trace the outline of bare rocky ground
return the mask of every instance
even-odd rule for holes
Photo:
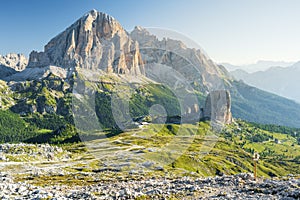
[[[95,159],[85,157],[73,156],[68,152],[59,147],[53,147],[49,145],[30,145],[18,144],[10,145],[0,145],[0,156],[2,160],[0,163],[0,199],[111,199],[286,199],[300,199],[300,179],[292,176],[279,179],[264,179],[260,178],[255,182],[251,174],[239,174],[232,176],[223,176],[208,178],[201,178],[193,176],[172,177],[170,173],[160,170],[147,173],[146,170],[128,172],[102,167],[96,167],[95,163]],[[18,157],[22,157],[23,161],[16,161]],[[54,157],[48,156],[49,152]],[[33,159],[30,157],[36,157],[37,159]]]

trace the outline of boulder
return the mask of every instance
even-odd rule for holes
[[[220,124],[229,124],[232,122],[231,103],[231,97],[229,91],[225,90],[218,90],[210,92],[206,99],[204,111],[203,112],[204,118],[208,119],[215,123]]]

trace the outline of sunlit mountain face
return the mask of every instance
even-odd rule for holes
[[[47,43],[42,52],[32,51],[28,60],[21,54],[11,54],[0,57],[0,179],[0,197],[4,199],[14,198],[19,199],[140,199],[172,198],[177,199],[193,198],[218,199],[252,198],[256,199],[299,198],[300,128],[300,105],[296,102],[272,93],[277,91],[259,89],[229,73],[224,66],[216,64],[204,51],[190,40],[176,32],[162,29],[147,29],[137,25],[130,33],[112,16],[92,9]],[[297,72],[293,71],[287,76],[297,78],[291,75]]]

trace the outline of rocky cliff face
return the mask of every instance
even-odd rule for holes
[[[21,71],[25,69],[28,63],[28,61],[26,57],[22,54],[18,54],[13,53],[9,54],[6,54],[8,55],[2,56],[0,54],[0,66],[4,66],[12,69],[16,71]]]
[[[145,75],[151,79],[151,71],[152,64],[159,64],[170,67],[186,78],[191,83],[196,82],[200,87],[203,93],[209,90],[223,89],[224,82],[223,78],[228,74],[226,70],[216,65],[200,50],[192,49],[187,47],[180,41],[169,39],[160,40],[141,27],[137,27],[129,34],[124,29],[114,18],[106,14],[93,10],[85,15],[63,32],[50,41],[45,47],[44,52],[37,52],[33,51],[30,55],[29,64],[29,68],[40,68],[51,65],[58,66],[67,69],[77,67],[82,69],[97,70],[101,70],[108,73],[112,73],[134,75]]]
[[[22,71],[25,69],[28,63],[28,61],[26,57],[22,54],[16,54],[13,53],[2,56],[0,54],[0,79],[2,79],[17,73],[17,72]]]
[[[139,75],[143,73],[143,63],[139,51],[139,46],[137,42],[132,40],[128,34],[114,18],[106,14],[92,10],[64,31],[49,42],[45,47],[44,52],[37,52],[33,51],[30,55],[29,64],[29,68],[42,67],[50,65],[59,66],[65,68],[72,68],[76,67],[94,70],[100,69],[106,72],[111,73]]]
[[[182,76],[180,81],[187,81],[187,83],[197,85],[199,90],[206,94],[211,90],[219,89],[223,89],[223,81],[222,77],[226,76],[227,71],[215,65],[201,50],[188,48],[183,42],[171,39],[164,39],[160,40],[145,29],[137,26],[130,34],[126,32],[119,22],[109,15],[92,10],[50,41],[45,47],[43,52],[39,52],[33,51],[30,55],[28,67],[20,73],[16,73],[22,69],[18,67],[15,72],[11,72],[2,79],[8,81],[16,81],[21,82],[27,80],[37,80],[42,83],[41,87],[31,83],[29,88],[22,83],[11,84],[12,89],[19,93],[28,90],[32,90],[37,87],[39,92],[44,91],[42,97],[32,99],[28,98],[20,99],[12,109],[18,113],[38,112],[43,113],[57,113],[59,109],[56,107],[58,100],[55,96],[56,93],[61,93],[64,91],[58,88],[52,89],[45,93],[44,85],[48,85],[52,80],[52,75],[58,78],[61,83],[68,82],[75,69],[79,68],[78,72],[86,74],[90,71],[96,71],[100,70],[107,73],[121,74],[138,76],[139,77],[144,75],[154,82],[161,83],[175,84],[177,80],[174,76],[167,76],[159,77],[167,80],[157,80],[154,76],[160,72],[165,73],[161,68],[167,66],[178,74]],[[198,105],[192,105],[186,109],[187,114],[195,113],[199,112]],[[20,67],[24,65],[19,64]]]
[[[219,91],[214,91],[210,93],[207,97],[205,104],[204,113],[204,118],[210,119],[213,122],[224,124],[229,124],[232,122],[231,105],[231,97],[229,91],[225,90],[217,90]]]
[[[146,76],[148,71],[150,71],[147,66],[151,66],[152,63],[161,64],[172,68],[185,77],[188,82],[192,83],[196,83],[202,87],[198,87],[202,92],[206,92],[210,90],[224,89],[224,81],[223,77],[228,77],[228,72],[223,68],[217,65],[210,59],[199,49],[189,48],[181,41],[175,40],[169,38],[160,40],[155,36],[150,33],[145,29],[137,26],[130,34],[133,39],[139,42],[140,50],[143,59],[145,64]]]
[[[42,113],[59,113],[62,109],[66,114],[68,110],[59,105],[67,107],[69,103],[60,103],[72,92],[72,77],[78,77],[83,74],[92,76],[99,82],[99,74],[103,77],[110,75],[117,77],[127,82],[142,83],[139,78],[146,82],[165,84],[172,89],[176,87],[184,90],[188,93],[197,93],[204,97],[214,90],[229,90],[234,100],[232,106],[232,112],[235,117],[261,123],[276,124],[299,127],[300,115],[300,105],[292,101],[264,92],[232,79],[224,68],[216,65],[200,50],[189,48],[182,42],[170,39],[159,39],[141,27],[136,27],[129,35],[115,19],[107,15],[93,10],[81,18],[63,32],[50,41],[45,47],[44,52],[31,52],[29,64],[25,70],[21,71],[25,65],[19,64],[10,65],[5,61],[6,65],[0,66],[0,79],[7,81],[7,86],[13,89],[13,101],[15,112],[22,113],[24,107],[29,112],[38,110]],[[227,122],[231,119],[229,110],[230,106],[224,107],[217,104],[217,111],[211,110],[211,114],[206,116]],[[47,92],[44,88],[57,77],[59,85],[68,86],[69,90],[59,88],[51,89]],[[185,109],[186,114],[199,113],[198,108],[194,106],[195,102],[191,102]],[[184,80],[174,76],[168,76],[168,72],[172,70],[183,76]],[[24,82],[28,85],[19,89],[14,89],[15,82]],[[5,108],[11,107],[3,97],[7,93],[4,91],[2,101]],[[177,85],[177,81],[187,82],[188,88]],[[151,79],[157,74],[166,79]],[[161,70],[160,66],[169,68],[167,70]],[[41,90],[46,98],[41,97]],[[25,60],[21,58],[10,60]],[[213,109],[213,106],[206,106]],[[282,113],[289,113],[283,116]]]

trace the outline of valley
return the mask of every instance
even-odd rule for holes
[[[226,69],[209,58],[203,50],[188,47],[181,41],[172,39],[167,37],[160,39],[144,28],[137,26],[130,33],[112,16],[95,10],[91,10],[49,41],[41,52],[32,51],[28,60],[21,54],[9,54],[0,58],[0,199],[7,199],[196,199],[300,199],[300,193],[300,104],[286,98],[264,91],[233,78]],[[254,153],[258,153],[260,158],[257,164],[257,181],[253,175],[254,166],[253,157]]]

